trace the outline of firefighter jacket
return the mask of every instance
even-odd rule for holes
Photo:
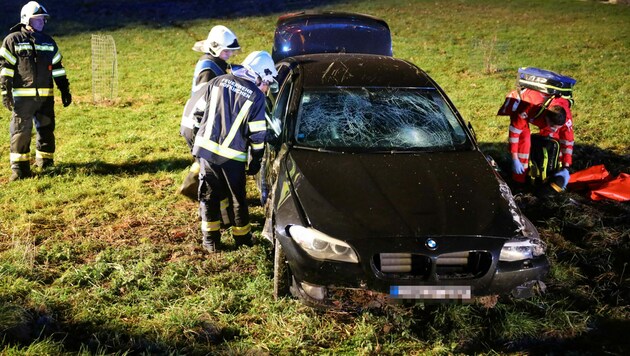
[[[252,157],[259,163],[263,153],[266,134],[265,111],[265,95],[252,81],[230,74],[212,79],[209,83],[205,98],[207,104],[200,123],[193,149],[193,155],[215,164],[221,164],[229,160],[248,162],[248,147]]]
[[[194,72],[192,82],[191,97],[186,103],[182,116],[180,126],[180,134],[188,140],[194,140],[194,133],[191,133],[198,128],[199,124],[197,120],[201,116],[195,116],[195,111],[203,111],[206,104],[203,100],[207,89],[207,83],[212,79],[216,77],[227,73],[228,63],[219,58],[208,54],[204,54],[197,63]]]
[[[508,139],[511,153],[517,153],[521,138],[521,132],[531,124],[537,126],[540,130],[540,135],[553,138],[558,140],[560,144],[561,161],[566,168],[572,164],[572,158],[574,142],[574,136],[572,116],[570,108],[570,103],[567,99],[546,94],[531,89],[513,90],[508,94],[503,105],[499,110],[497,115],[503,115],[510,116],[509,136]],[[566,112],[566,123],[559,128],[555,129],[547,124],[544,114],[542,115],[545,109],[555,105],[560,105]]]
[[[227,73],[228,63],[218,57],[214,57],[209,54],[204,54],[198,61],[195,67],[194,74],[193,74],[191,95],[198,90],[200,86],[214,78],[218,76],[223,75]]]
[[[7,91],[12,90],[13,97],[53,97],[53,79],[61,92],[69,92],[69,85],[62,62],[62,57],[55,41],[45,33],[27,30],[25,25],[20,24],[13,27],[10,34],[4,40],[0,52],[0,86],[4,95]]]

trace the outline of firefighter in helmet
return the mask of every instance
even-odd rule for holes
[[[199,41],[193,46],[193,50],[204,53],[198,61],[195,68],[192,81],[191,96],[185,106],[181,121],[180,129],[180,133],[184,138],[190,150],[192,150],[196,133],[198,129],[199,122],[195,120],[195,111],[202,111],[205,107],[205,102],[203,102],[203,97],[209,81],[218,76],[226,74],[230,66],[227,61],[231,58],[235,51],[240,49],[237,37],[231,30],[226,27],[218,24],[211,29],[205,41]],[[191,167],[188,175],[179,189],[180,193],[192,199],[197,199],[199,165],[196,161]]]
[[[68,106],[72,101],[65,69],[62,64],[62,57],[55,40],[42,31],[49,17],[47,10],[37,2],[31,1],[22,7],[20,23],[12,27],[9,34],[4,40],[0,49],[0,86],[3,104],[12,114],[10,129],[10,158],[12,173],[10,180],[16,180],[29,177],[31,173],[29,156],[32,130],[34,121],[36,132],[36,166],[43,170],[54,164],[55,140],[54,132],[55,124],[53,81],[61,93],[61,100],[64,106]]]
[[[223,196],[230,196],[233,203],[231,207],[234,217],[233,236],[237,246],[246,245],[251,247],[252,237],[246,195],[246,175],[255,175],[260,169],[266,134],[265,110],[266,106],[266,93],[275,82],[276,71],[274,63],[269,53],[262,51],[256,51],[249,54],[242,63],[242,68],[235,70],[230,74],[217,77],[209,82],[205,96],[206,107],[200,120],[200,124],[193,148],[193,155],[199,159],[200,167],[200,181],[199,194],[202,237],[202,245],[210,253],[215,252],[220,240],[220,202]]]

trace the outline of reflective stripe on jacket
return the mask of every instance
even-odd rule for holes
[[[210,81],[206,93],[205,100],[207,104],[200,123],[193,150],[194,155],[215,164],[222,164],[229,159],[241,162],[247,162],[248,148],[254,151],[263,151],[266,133],[265,116],[265,97],[263,92],[259,90],[252,81],[228,74],[216,78]]]
[[[566,167],[572,165],[572,157],[574,141],[574,137],[572,115],[570,108],[570,103],[567,99],[560,97],[553,97],[535,90],[529,89],[524,89],[519,91],[515,90],[509,93],[504,103],[496,115],[503,115],[510,116],[510,123],[508,136],[508,140],[511,153],[517,153],[522,131],[531,124],[537,126],[540,130],[540,135],[554,138],[560,141],[561,161]],[[544,109],[556,105],[562,106],[565,110],[566,114],[566,123],[556,130],[553,130],[547,123],[544,115],[541,115]]]
[[[24,25],[18,25],[13,28],[11,33],[5,38],[0,49],[0,85],[4,91],[11,87],[14,96],[52,96],[53,79],[60,88],[68,85],[65,69],[62,64],[62,57],[54,40],[45,33],[28,31]]]

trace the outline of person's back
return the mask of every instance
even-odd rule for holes
[[[246,175],[255,175],[260,168],[266,135],[265,111],[266,107],[266,93],[274,81],[277,74],[273,61],[268,52],[259,51],[250,53],[244,61],[241,69],[213,79],[208,83],[205,97],[206,107],[200,120],[199,130],[194,142],[193,155],[199,159],[200,167],[200,182],[199,193],[202,239],[202,245],[208,252],[214,253],[220,241],[220,201],[226,196],[233,202],[229,209],[233,218],[232,234],[237,245],[252,245],[252,237],[246,195]]]

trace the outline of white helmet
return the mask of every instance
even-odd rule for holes
[[[21,16],[20,23],[25,25],[29,25],[29,21],[31,17],[40,16],[49,17],[49,15],[45,8],[35,1],[31,1],[22,7],[21,12]]]
[[[242,63],[243,67],[249,71],[253,72],[264,82],[270,84],[275,83],[274,77],[278,75],[275,65],[271,56],[268,52],[262,51],[254,51],[248,55]]]
[[[236,35],[232,31],[226,27],[221,25],[217,25],[212,28],[203,44],[203,48],[204,52],[209,53],[213,56],[218,57],[222,50],[236,50],[240,49],[237,39]]]

